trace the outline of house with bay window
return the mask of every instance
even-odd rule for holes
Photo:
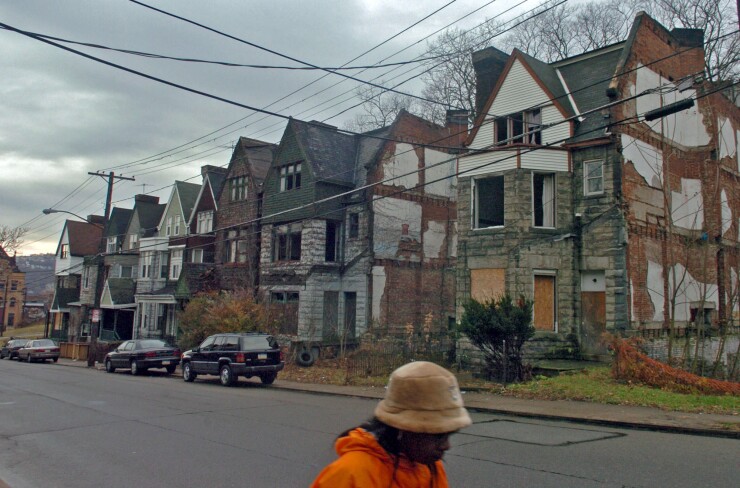
[[[702,316],[717,328],[737,316],[739,207],[737,140],[740,128],[737,106],[725,92],[703,79],[703,32],[691,29],[667,29],[644,13],[639,13],[626,41],[548,64],[515,49],[509,56],[491,47],[472,55],[477,77],[479,114],[458,164],[458,240],[457,292],[458,316],[467,299],[487,300],[505,292],[533,299],[536,334],[529,354],[549,357],[605,354],[602,333],[690,325]]]

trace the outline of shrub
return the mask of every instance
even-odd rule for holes
[[[534,335],[535,330],[532,324],[532,301],[520,296],[515,304],[510,295],[506,294],[497,298],[481,302],[471,299],[464,307],[464,313],[459,328],[483,354],[489,377],[498,378],[505,382],[527,380],[531,374],[531,368],[524,364],[521,351],[525,342]]]
[[[269,316],[265,307],[255,301],[251,293],[244,291],[214,291],[197,294],[186,306],[179,316],[179,322],[180,332],[178,344],[183,350],[191,348],[199,344],[207,337],[213,334],[227,332],[267,332],[270,328]]]
[[[650,358],[638,350],[634,341],[629,341],[613,336],[610,341],[610,346],[614,353],[614,359],[612,367],[612,374],[615,379],[631,382],[637,382],[646,385],[681,393],[693,393],[697,392],[714,395],[740,395],[740,383],[715,380],[696,375],[670,366]]]

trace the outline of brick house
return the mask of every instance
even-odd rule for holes
[[[403,111],[390,126],[359,136],[342,133],[335,127],[316,122],[304,122],[293,119],[287,125],[264,185],[260,275],[260,291],[266,299],[285,308],[282,333],[294,335],[298,340],[332,342],[340,338],[355,340],[373,324],[396,333],[410,323],[418,327],[428,315],[437,327],[447,328],[449,317],[454,316],[454,239],[456,218],[454,176],[455,158],[449,155],[450,134],[466,133],[466,125],[438,126]],[[440,148],[423,147],[431,143],[439,144]]]
[[[23,310],[25,299],[25,273],[21,272],[17,265],[15,256],[9,256],[4,249],[0,246],[0,330],[5,331],[7,327],[11,327],[19,325],[23,318]]]
[[[215,244],[215,258],[218,282],[221,288],[226,290],[247,289],[256,289],[259,279],[260,222],[263,188],[264,181],[271,164],[277,145],[257,140],[240,137],[233,151],[221,191],[214,194],[217,201],[217,210],[213,229],[216,235]]]
[[[459,159],[457,313],[468,298],[487,299],[504,292],[534,299],[534,322],[537,332],[530,353],[535,356],[601,355],[605,352],[599,338],[603,332],[667,327],[671,317],[684,326],[710,313],[714,323],[729,320],[730,288],[737,294],[740,187],[736,146],[740,123],[737,106],[720,91],[701,98],[715,87],[697,80],[703,72],[702,32],[680,28],[669,31],[642,12],[636,18],[626,41],[549,64],[515,50],[508,56],[492,47],[474,54],[479,94],[478,120],[466,143],[470,151]],[[699,97],[693,106],[648,122],[644,115],[674,102]]]

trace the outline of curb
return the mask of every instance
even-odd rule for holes
[[[683,425],[673,425],[655,420],[638,421],[609,418],[597,414],[592,417],[584,416],[554,414],[530,411],[524,408],[503,408],[485,405],[483,400],[469,397],[466,401],[466,408],[472,411],[527,418],[565,422],[576,422],[585,424],[630,429],[736,439],[740,439],[740,430],[736,431],[725,429]],[[279,381],[269,387],[276,389],[290,391],[297,391],[310,394],[349,397],[380,400],[384,394],[384,389],[376,388],[350,387],[288,381]],[[92,368],[88,367],[86,361],[67,360],[59,360],[58,365],[104,371],[103,365],[98,363]],[[478,395],[486,395],[472,390],[463,390],[467,393]],[[572,401],[573,404],[587,404],[587,402],[578,402]],[[176,372],[170,378],[179,378]],[[728,420],[736,417],[727,415]]]

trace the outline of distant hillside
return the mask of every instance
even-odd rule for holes
[[[55,259],[55,254],[38,254],[26,256],[17,256],[16,261],[20,270],[26,273],[26,282],[27,296],[37,296],[46,294],[54,291],[55,281],[54,273]]]

